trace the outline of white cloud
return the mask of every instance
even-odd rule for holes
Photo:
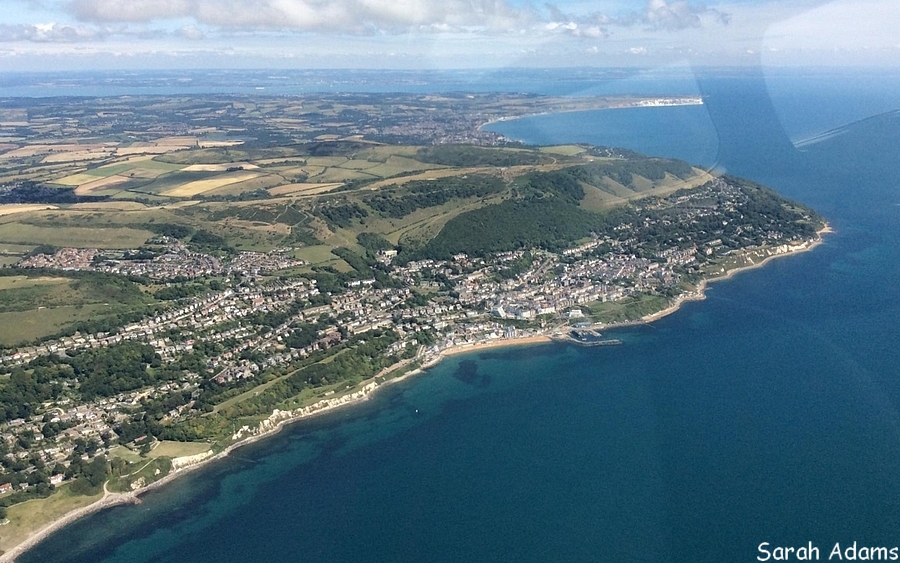
[[[707,7],[701,4],[696,4],[681,0],[668,3],[664,0],[650,0],[640,21],[653,29],[675,30],[700,27],[704,24],[701,18],[708,18],[722,24],[727,24],[730,20],[730,15]]]
[[[7,42],[67,43],[82,42],[102,39],[107,35],[105,31],[93,28],[46,23],[47,24],[34,24],[0,25],[0,41]]]
[[[608,31],[598,26],[589,26],[584,29],[582,34],[586,37],[597,39],[601,39],[609,36]]]
[[[192,25],[188,25],[180,28],[176,30],[175,35],[182,38],[196,41],[205,38],[205,33],[196,26]]]
[[[114,0],[73,0],[68,7],[79,18],[86,21],[113,22],[145,22],[157,19],[177,18],[190,16],[192,7],[196,3],[191,0],[132,0],[125,2]]]
[[[145,23],[160,20],[189,18],[198,23],[222,28],[273,29],[284,30],[360,32],[385,32],[394,33],[432,27],[436,29],[460,29],[470,27],[499,31],[510,30],[535,19],[533,12],[515,7],[505,0],[444,0],[440,2],[429,0],[128,0],[72,0],[67,9],[82,21],[104,23],[112,22]]]
[[[625,27],[641,26],[648,30],[661,30],[672,31],[703,27],[709,24],[729,24],[730,15],[720,10],[709,8],[702,4],[680,0],[669,2],[665,0],[649,0],[641,11],[627,11],[616,14],[594,11],[577,15],[563,12],[559,7],[553,4],[545,4],[552,22],[572,21],[584,25]]]

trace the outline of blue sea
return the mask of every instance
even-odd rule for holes
[[[695,107],[612,110],[530,118],[491,126],[505,135],[538,144],[578,142],[623,146],[662,156],[673,156],[756,180],[818,209],[836,229],[819,248],[712,285],[705,301],[686,304],[679,312],[649,325],[608,333],[625,344],[616,347],[582,348],[551,344],[458,356],[386,390],[364,404],[299,424],[142,497],[142,505],[110,508],[67,527],[21,558],[21,562],[212,563],[259,561],[324,562],[756,562],[759,544],[819,547],[824,561],[835,545],[900,547],[900,112],[898,78],[857,70],[837,81],[824,72],[803,73],[750,71],[698,71],[680,93],[702,92],[707,104]],[[628,76],[596,89],[638,88]],[[673,84],[652,77],[641,83],[646,92]]]

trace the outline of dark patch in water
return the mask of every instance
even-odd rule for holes
[[[488,375],[479,373],[477,362],[472,360],[462,360],[453,375],[458,380],[469,385],[480,388],[484,388],[490,385],[490,376]]]
[[[505,350],[483,352],[478,355],[479,359],[484,360],[498,360],[507,361],[512,360],[551,356],[557,356],[565,353],[567,347],[558,345],[528,345],[530,346],[515,347]]]

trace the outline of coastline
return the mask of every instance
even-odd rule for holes
[[[712,283],[729,279],[740,273],[760,268],[764,266],[773,260],[784,257],[792,256],[801,253],[810,251],[824,243],[823,235],[830,234],[835,232],[827,222],[823,227],[816,231],[817,237],[813,239],[803,246],[795,248],[787,252],[779,253],[768,256],[760,262],[745,266],[734,268],[721,275],[704,280],[701,285],[705,286],[706,283]]]
[[[670,98],[652,98],[598,108],[557,110],[540,112],[520,115],[500,117],[486,121],[478,126],[476,130],[480,131],[487,126],[498,123],[542,116],[591,111],[599,111],[621,109],[672,107],[701,105],[705,105],[701,98],[699,101],[685,101],[692,96],[683,96],[681,102],[655,105],[644,103],[650,101],[658,102]]]
[[[57,520],[51,522],[30,536],[26,540],[0,555],[0,563],[14,562],[18,557],[32,548],[49,536],[71,523],[83,517],[110,507],[126,504],[139,504],[140,500],[135,492],[131,493],[112,493],[107,490],[104,482],[104,497],[86,506],[76,509],[65,514]]]
[[[759,262],[730,269],[723,274],[704,279],[700,282],[695,290],[678,296],[669,306],[664,309],[644,316],[637,320],[618,323],[612,323],[597,325],[598,329],[620,328],[648,324],[674,313],[679,310],[685,302],[702,301],[706,299],[705,292],[709,284],[728,280],[741,273],[761,268],[773,260],[784,257],[793,256],[797,254],[810,251],[824,243],[823,235],[835,232],[827,222],[822,228],[817,231],[817,238],[813,239],[804,245],[785,252],[770,255]]]
[[[423,364],[394,378],[377,383],[377,378],[396,369],[400,369],[410,362],[402,362],[386,369],[374,377],[364,381],[355,391],[332,399],[322,399],[305,407],[291,411],[274,411],[272,415],[260,422],[256,431],[248,430],[248,435],[243,437],[244,428],[236,434],[236,441],[218,453],[175,469],[159,480],[127,493],[111,493],[104,487],[104,496],[91,504],[74,510],[51,522],[0,556],[0,563],[12,563],[20,556],[63,527],[83,517],[107,508],[123,504],[139,504],[141,495],[164,485],[184,475],[225,457],[242,446],[254,443],[280,432],[284,426],[367,400],[378,390],[415,376],[438,364],[446,357],[492,349],[554,342],[551,329],[542,333],[513,338],[501,338],[492,340],[454,345],[422,358]],[[760,268],[775,259],[810,251],[824,243],[823,236],[834,232],[827,223],[817,233],[817,237],[806,243],[766,257],[760,262],[733,268],[719,275],[702,280],[695,290],[678,296],[668,307],[635,320],[618,323],[596,324],[596,328],[603,330],[648,324],[678,311],[685,302],[704,300],[707,284],[730,279],[740,273]]]

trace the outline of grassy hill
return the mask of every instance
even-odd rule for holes
[[[334,255],[314,248],[356,247],[356,236],[362,232],[377,232],[396,245],[423,248],[446,228],[468,224],[466,219],[452,222],[457,216],[477,211],[475,218],[529,209],[539,214],[541,206],[547,206],[548,217],[582,217],[581,212],[602,212],[636,198],[659,195],[703,184],[710,176],[684,163],[588,147],[494,148],[453,145],[431,147],[395,146],[355,141],[331,141],[262,148],[235,146],[187,147],[173,143],[171,151],[158,155],[128,156],[91,164],[60,177],[58,167],[48,166],[31,180],[40,185],[75,191],[75,196],[103,197],[103,201],[55,205],[56,209],[0,214],[0,245],[47,244],[57,246],[135,247],[161,225],[175,225],[192,231],[202,229],[222,237],[226,246],[239,250],[265,251],[288,245],[309,261],[335,264]],[[540,239],[522,234],[521,243]],[[428,248],[438,248],[449,232]],[[504,238],[516,239],[516,231],[508,231]]]

